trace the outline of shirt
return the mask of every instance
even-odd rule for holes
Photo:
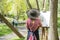
[[[30,18],[29,18],[26,23],[27,24],[27,28],[31,31],[35,31],[36,30],[40,27],[42,26],[40,19],[36,19],[32,21]]]

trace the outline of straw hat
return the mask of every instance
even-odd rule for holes
[[[27,11],[27,14],[28,18],[35,19],[40,15],[40,12],[36,9],[31,9]]]

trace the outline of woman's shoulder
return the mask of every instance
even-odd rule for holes
[[[38,21],[40,21],[40,18],[35,19]]]
[[[28,18],[27,21],[28,21],[32,19]]]
[[[26,22],[30,22],[31,20],[29,17]]]

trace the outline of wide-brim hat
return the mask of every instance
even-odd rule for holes
[[[36,19],[40,14],[39,10],[35,9],[31,9],[27,11],[27,16],[32,19]]]

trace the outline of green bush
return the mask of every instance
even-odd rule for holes
[[[8,27],[8,26],[4,24],[0,24],[0,36],[6,35],[12,32]]]
[[[59,28],[60,26],[60,14],[58,14],[58,18],[57,21],[58,19],[58,24],[57,24]]]

